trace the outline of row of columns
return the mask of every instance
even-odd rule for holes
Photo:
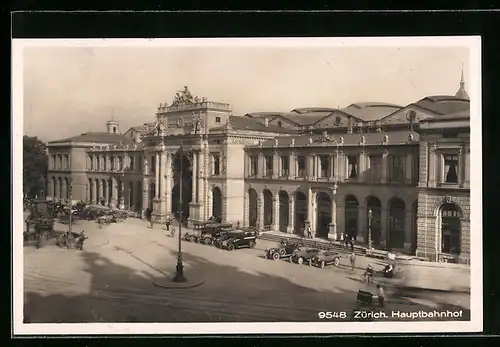
[[[52,154],[50,157],[49,167],[56,170],[65,170],[70,169],[70,165],[69,154]]]
[[[54,178],[48,182],[48,195],[53,197],[57,199],[69,199],[69,178],[65,177],[66,178],[57,177],[59,178]]]
[[[334,154],[316,154],[304,155],[306,162],[306,179],[311,180],[315,180],[319,178],[327,178],[331,180],[346,180],[349,176],[349,168],[348,155],[337,149]],[[408,152],[404,154],[405,160],[404,172],[405,171],[404,183],[412,184],[415,177],[415,156],[413,152]],[[370,168],[370,156],[365,151],[361,151],[357,156],[357,165],[358,181],[364,181],[363,173]],[[380,183],[387,183],[389,175],[389,157],[391,154],[386,150],[380,155],[376,155],[380,158]],[[293,179],[299,176],[299,171],[298,158],[302,155],[292,152],[287,154],[289,161],[289,170],[288,177]],[[282,175],[282,167],[280,157],[285,155],[275,151],[272,157],[272,179]],[[266,177],[266,162],[264,153],[260,152],[257,157],[257,177]],[[328,157],[328,172],[326,176],[321,176],[321,159],[324,155]],[[249,176],[252,172],[250,156],[247,156],[246,165],[246,172]]]
[[[95,155],[89,154],[87,158],[87,168],[91,171],[104,171],[111,170],[111,163],[113,163],[114,169],[116,171],[120,171],[127,168],[134,170],[140,167],[138,160],[134,160],[134,163],[132,158],[136,159],[141,157],[134,156],[133,154],[127,154],[122,155]]]
[[[125,193],[124,190],[125,186],[124,182],[112,177],[109,179],[104,180],[100,179],[93,180],[93,184],[88,188],[92,190],[92,195],[91,203],[96,204],[100,203],[103,198],[105,203],[112,207],[117,207],[121,209],[125,209],[124,202],[124,197]],[[111,184],[111,193],[110,195],[109,184]],[[119,197],[118,190],[120,186],[120,195]]]

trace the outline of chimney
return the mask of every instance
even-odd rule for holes
[[[267,128],[269,125],[269,121],[267,117],[266,116],[265,121],[264,123]]]

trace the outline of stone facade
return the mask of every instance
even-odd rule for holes
[[[344,110],[298,109],[293,117],[276,114],[233,116],[230,105],[192,97],[187,89],[177,94],[171,105],[160,104],[155,123],[147,123],[142,127],[132,127],[123,136],[119,132],[119,125],[117,121],[107,122],[108,133],[88,133],[69,139],[49,143],[48,195],[55,199],[103,203],[112,207],[146,212],[149,207],[154,222],[164,223],[167,218],[177,218],[181,200],[184,219],[189,225],[216,216],[227,222],[288,233],[299,233],[309,224],[317,236],[339,240],[350,234],[359,243],[379,248],[397,250],[439,261],[456,261],[466,263],[470,262],[470,180],[469,165],[470,161],[469,116],[463,114],[446,116],[441,109],[432,110],[432,103],[439,104],[443,99],[429,97],[405,107],[376,104],[373,108],[387,107],[389,114],[378,121],[362,122],[362,115],[348,116],[349,109],[366,111],[370,105],[350,106]],[[460,219],[460,248],[451,229],[443,233],[441,212],[444,206],[455,206],[457,212],[448,212]],[[449,171],[448,155],[457,156],[457,183],[445,182],[445,172]],[[297,117],[314,119],[314,113],[320,121],[307,125],[304,121],[298,126]],[[445,99],[462,107],[468,107],[468,100]],[[180,180],[180,163],[182,159],[183,174]],[[183,182],[181,199],[179,182]]]

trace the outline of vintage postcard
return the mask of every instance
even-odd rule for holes
[[[14,207],[13,251],[14,335],[84,334],[294,334],[474,332],[482,331],[481,78],[480,37],[434,37],[103,40],[13,40],[13,197]]]

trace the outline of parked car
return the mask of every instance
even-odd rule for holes
[[[193,231],[185,233],[184,238],[187,241],[194,242],[198,242],[209,245],[213,243],[214,239],[218,237],[222,231],[231,230],[233,225],[229,223],[221,223],[213,221],[206,221],[208,222],[199,223],[195,224]]]
[[[256,233],[251,231],[246,231],[239,230],[230,233],[228,239],[224,240],[220,243],[220,247],[231,251],[237,248],[242,248],[247,247],[251,248],[255,247],[257,238]]]
[[[295,250],[289,258],[290,262],[299,264],[299,265],[305,262],[309,262],[309,260],[316,256],[320,250],[316,248],[304,247],[299,247],[299,248]]]
[[[309,265],[314,265],[319,267],[322,269],[326,267],[324,266],[331,265],[338,266],[340,263],[340,255],[338,252],[330,251],[326,251],[324,250],[319,252],[309,261]]]
[[[231,238],[232,236],[232,234],[238,233],[240,232],[233,232],[233,230],[229,231],[221,231],[221,232],[218,237],[214,238],[212,243],[215,247],[220,248],[221,248],[222,244],[222,242]]]
[[[301,246],[296,242],[288,240],[282,240],[278,243],[277,247],[268,249],[265,250],[265,258],[268,259],[278,260],[278,259],[291,256],[295,250],[296,250]]]

